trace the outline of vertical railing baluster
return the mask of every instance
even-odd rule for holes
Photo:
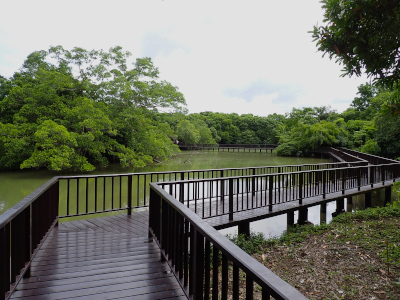
[[[271,295],[268,289],[266,288],[268,287],[263,287],[262,290],[262,300],[269,300],[271,299]]]
[[[119,179],[119,208],[122,208],[122,177],[120,174]]]
[[[143,187],[144,194],[143,198],[144,204],[145,206],[147,202],[146,200],[147,192],[146,194],[147,188],[147,174],[146,174],[142,177],[144,177],[144,189]],[[139,197],[137,200],[137,206],[139,206]]]
[[[268,176],[269,180],[269,184],[268,188],[269,194],[268,199],[269,211],[272,211],[273,193],[273,175],[270,175]]]
[[[222,276],[222,280],[221,289],[222,295],[221,300],[227,300],[228,298],[228,279],[229,281],[228,272],[228,260],[225,254],[222,254],[222,271],[221,269]]]
[[[302,205],[303,193],[303,175],[304,173],[300,172],[302,173],[298,173],[299,179],[299,184],[298,188],[299,192],[299,204]]]
[[[229,189],[229,220],[232,221],[233,219],[233,210],[234,206],[233,201],[233,178],[230,177],[228,181]]]
[[[246,300],[253,300],[254,284],[253,278],[248,274],[246,274]]]
[[[239,278],[239,267],[235,264],[233,264],[233,271],[232,290],[232,299],[235,300],[239,300],[239,289],[240,285]]]
[[[111,179],[111,209],[113,210],[115,206],[114,205],[114,182],[115,176],[112,176]]]
[[[103,177],[103,210],[106,210],[106,177]]]
[[[345,168],[341,170],[342,182],[342,194],[345,194],[346,185],[347,177],[347,171],[346,173],[347,169]]]
[[[89,178],[86,178],[85,194],[86,200],[85,198],[86,202],[86,214],[87,214],[89,210],[88,211],[89,203]]]
[[[210,253],[211,248],[211,244],[209,240],[207,238],[205,241],[204,264],[205,268],[204,269],[204,299],[206,300],[210,299],[210,281],[211,263],[211,251]]]
[[[76,187],[77,187],[76,192],[76,203],[77,201],[76,208],[76,214],[79,214],[79,178],[76,179],[77,182]]]
[[[214,300],[218,300],[219,298],[219,281],[220,283],[219,276],[219,263],[220,265],[219,258],[219,251],[217,247],[213,246],[213,271],[212,290],[212,299]]]
[[[189,252],[190,236],[189,223],[186,219],[184,222],[184,245],[183,252],[184,250],[183,257],[183,270],[184,274],[183,279],[183,284],[185,288],[187,288],[189,283]]]
[[[70,178],[68,178],[67,181],[67,202],[66,202],[67,204],[66,215],[69,215],[70,213],[70,209],[69,211],[70,205]]]
[[[127,204],[127,214],[130,215],[132,214],[132,183],[133,179],[132,175],[128,175],[127,178],[128,182],[127,183],[128,187]],[[139,190],[139,187],[138,188]]]
[[[0,229],[0,297],[4,298],[5,293],[9,290],[11,281],[10,274],[10,255],[11,257],[10,248],[11,239],[10,230],[10,223]]]
[[[98,182],[98,177],[96,177],[94,178],[95,182],[94,193],[95,209],[94,207],[96,213],[98,211],[97,206],[97,200],[98,200],[97,196],[98,192],[97,194],[98,183],[97,180]]]
[[[136,189],[137,193],[136,194],[136,203],[139,207],[140,203],[140,177],[141,179],[142,175],[134,175],[136,174],[130,176],[137,176],[136,177],[137,181],[136,179],[137,184]],[[133,177],[132,178],[132,186],[133,184]],[[133,199],[131,199],[131,204],[133,201]],[[129,176],[128,179],[129,181]]]

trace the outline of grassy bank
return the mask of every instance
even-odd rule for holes
[[[302,292],[310,299],[400,299],[400,203],[396,201],[393,205],[379,208],[370,208],[363,211],[342,214],[335,218],[331,223],[317,226],[301,226],[291,229],[279,238],[265,239],[261,233],[252,233],[250,239],[246,240],[243,236],[230,237],[233,241],[283,279]]]

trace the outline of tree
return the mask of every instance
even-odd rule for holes
[[[365,111],[370,105],[370,99],[376,96],[378,92],[379,91],[377,87],[371,84],[367,83],[365,84],[361,84],[358,88],[357,96],[358,94],[359,96],[360,97],[355,97],[351,104],[351,107],[355,108],[360,113]]]
[[[337,119],[335,122],[323,121],[311,124],[306,124],[299,121],[297,125],[288,130],[284,125],[280,127],[280,136],[279,145],[277,149],[277,154],[285,156],[306,156],[315,150],[319,147],[328,146],[345,146],[347,139],[347,132],[344,127],[344,123],[343,119]]]
[[[391,86],[399,81],[400,77],[400,55],[399,51],[400,47],[400,0],[382,0],[378,1],[374,0],[322,0],[324,12],[324,26],[314,26],[312,34],[319,51],[323,52],[344,66],[343,72],[343,76],[359,76],[364,72],[382,85]]]
[[[167,82],[159,80],[158,71],[149,58],[137,59],[132,68],[128,67],[127,60],[131,53],[122,51],[122,47],[114,47],[107,52],[75,48],[69,52],[58,46],[45,51],[37,51],[30,54],[23,64],[21,70],[8,79],[0,76],[0,168],[22,168],[43,167],[53,170],[72,169],[86,171],[94,170],[95,165],[107,166],[110,160],[118,160],[122,166],[139,167],[151,162],[153,158],[166,158],[179,149],[168,137],[171,130],[168,126],[156,126],[151,113],[160,109],[168,109],[176,111],[185,111],[184,107],[185,101],[178,89]]]
[[[190,121],[186,120],[181,120],[178,124],[176,128],[176,133],[178,136],[178,140],[184,144],[197,144],[200,138],[200,134],[199,132],[196,128]]]

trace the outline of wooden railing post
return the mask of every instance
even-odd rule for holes
[[[127,204],[127,214],[130,215],[132,214],[132,175],[128,175],[128,187]],[[104,178],[104,185],[105,183],[105,176]],[[104,196],[105,198],[105,195]]]
[[[184,203],[184,182],[180,182],[179,185],[179,201],[182,203]]]
[[[256,176],[255,178],[256,169],[254,168],[252,168],[252,176],[253,174],[252,181],[252,194],[253,198],[255,196],[256,186]]]
[[[269,211],[272,211],[273,197],[273,176],[271,175],[267,176],[269,177],[269,187],[268,185],[269,193],[269,198],[268,203],[269,207]]]
[[[9,291],[10,287],[11,280],[10,275],[10,224],[6,224],[3,228],[0,229],[0,297],[4,300],[5,293]]]
[[[326,183],[327,171],[322,171],[322,191],[323,199],[327,198],[326,197]]]
[[[302,205],[303,191],[303,177],[304,173],[300,172],[302,173],[299,173],[299,204]]]
[[[233,202],[233,178],[229,178],[228,184],[229,184],[229,216],[229,220],[232,221],[233,219],[233,211],[234,207]]]
[[[201,234],[201,233],[196,230],[194,230],[194,239],[195,256],[194,265],[196,265],[195,269],[193,273],[193,274],[195,278],[195,282],[194,299],[203,299],[203,289],[204,279],[203,281],[204,273],[204,238]]]
[[[346,183],[347,175],[347,169],[342,169],[341,173],[342,179],[342,194],[345,194]]]
[[[370,166],[369,168],[370,176],[370,183],[371,187],[373,187],[374,181],[375,175],[374,177],[375,173],[374,175],[375,168],[374,166]]]

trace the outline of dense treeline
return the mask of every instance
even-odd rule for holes
[[[130,55],[119,47],[112,48],[107,52],[75,48],[69,51],[57,46],[45,51],[38,51],[30,54],[19,71],[9,78],[0,76],[0,169],[35,168],[46,168],[50,170],[72,170],[91,171],[97,166],[106,166],[111,162],[118,161],[122,166],[139,167],[155,161],[165,160],[178,152],[177,141],[181,144],[211,143],[228,144],[280,144],[276,152],[280,155],[304,156],[321,146],[343,146],[378,155],[394,158],[400,156],[400,120],[397,105],[400,91],[396,88],[379,88],[371,84],[360,85],[357,96],[347,110],[340,114],[328,107],[293,108],[291,112],[284,115],[271,114],[266,117],[208,112],[186,114],[184,97],[176,87],[165,81],[160,80],[158,70],[149,58],[136,59],[132,67],[128,67],[127,61]]]
[[[187,115],[179,114],[158,114],[155,118],[160,122],[167,122],[175,132],[174,138],[184,144],[203,144],[208,143],[231,144],[277,144],[279,139],[276,133],[276,128],[285,121],[285,116],[276,114],[273,114],[266,117],[260,117],[249,114],[239,115],[235,113],[228,114],[208,112]]]
[[[279,144],[277,151],[278,155],[299,156],[307,156],[320,146],[341,146],[377,155],[393,158],[400,157],[400,119],[395,111],[388,105],[394,98],[398,98],[398,89],[383,89],[367,83],[360,86],[357,95],[347,110],[340,114],[329,107],[308,107],[299,109],[293,108],[291,112],[284,115],[273,114],[266,117],[260,117],[249,114],[242,115],[207,112],[187,115],[181,114],[158,114],[154,117],[159,122],[168,124],[174,132],[173,138],[187,144],[200,143],[241,144]]]

